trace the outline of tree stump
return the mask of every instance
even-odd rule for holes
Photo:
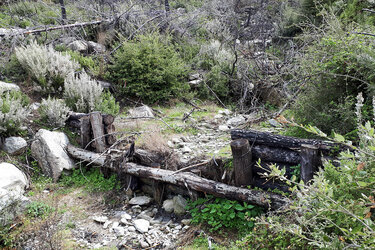
[[[235,179],[235,185],[240,187],[243,186],[247,186],[252,184],[252,159],[250,147],[249,142],[247,139],[239,139],[231,142],[231,147],[233,158],[234,175]]]
[[[304,182],[306,184],[313,178],[313,174],[317,171],[319,166],[321,165],[321,161],[319,153],[318,147],[311,145],[306,144],[302,144],[300,153],[301,157],[301,166],[300,177]]]
[[[104,133],[104,128],[102,115],[98,112],[94,112],[90,113],[90,118],[91,126],[93,134],[94,139],[96,143],[96,152],[101,153],[105,151],[106,149],[106,143]]]

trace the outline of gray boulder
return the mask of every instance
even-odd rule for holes
[[[99,53],[105,52],[106,49],[104,45],[91,41],[88,41],[87,43],[89,51],[91,51]]]
[[[144,106],[134,108],[129,110],[130,116],[133,117],[141,118],[144,117],[154,117],[154,115],[152,109],[146,105],[142,105]]]
[[[17,155],[21,154],[25,151],[27,147],[27,143],[26,140],[21,137],[9,137],[5,139],[1,149],[11,155]]]
[[[68,44],[68,48],[69,48],[74,51],[83,52],[87,52],[89,47],[86,41],[81,40],[77,40],[75,41],[74,41]]]
[[[132,198],[129,202],[130,205],[140,205],[138,206],[146,205],[150,204],[152,200],[150,197],[144,196],[140,196]]]
[[[9,223],[18,215],[24,210],[29,201],[26,197],[23,196],[25,189],[29,187],[29,183],[28,179],[24,173],[12,164],[8,163],[0,163],[0,226],[3,226]]]
[[[12,91],[10,90],[20,91],[20,87],[17,85],[12,83],[8,83],[0,81],[0,93],[6,91]]]
[[[137,230],[142,233],[147,233],[149,229],[150,225],[150,222],[146,220],[142,219],[138,219],[134,221],[134,225]]]
[[[174,210],[173,201],[172,199],[168,199],[167,201],[166,199],[163,203],[163,209],[168,213],[172,213]]]
[[[44,173],[55,181],[60,177],[63,170],[70,170],[76,167],[75,166],[74,162],[68,155],[65,150],[66,147],[69,143],[68,137],[64,133],[60,132],[52,132],[44,129],[40,129],[35,136],[35,140],[31,146],[31,152],[33,156],[38,162]]]
[[[177,215],[181,215],[185,214],[186,211],[185,208],[187,205],[187,200],[180,195],[176,196],[173,199],[174,213]]]

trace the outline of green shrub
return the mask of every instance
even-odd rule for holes
[[[91,57],[89,56],[85,56],[80,53],[76,51],[73,51],[69,50],[65,53],[69,54],[72,59],[73,60],[79,63],[84,70],[91,73],[92,75],[97,76],[99,73],[99,66],[95,60]]]
[[[359,92],[365,92],[365,106],[367,106],[367,115],[372,115],[372,110],[370,107],[371,100],[374,93],[375,81],[375,74],[372,72],[375,67],[375,48],[371,37],[352,34],[348,34],[343,26],[336,19],[329,24],[330,28],[325,31],[324,35],[309,46],[304,56],[299,58],[299,62],[301,66],[300,71],[307,75],[307,82],[303,90],[303,94],[300,95],[292,109],[297,122],[304,124],[311,124],[318,127],[324,132],[329,133],[333,130],[342,134],[348,133],[354,130],[356,126],[356,120],[354,111],[355,103],[355,98]],[[348,30],[355,29],[349,26]]]
[[[147,35],[141,35],[135,40],[124,42],[121,48],[114,54],[114,63],[108,69],[107,79],[116,83],[119,92],[118,97],[124,96],[140,97],[144,102],[152,103],[162,101],[166,101],[170,99],[182,96],[189,88],[186,82],[186,77],[189,70],[171,43],[170,37],[163,37],[156,33]]]
[[[117,116],[119,113],[120,107],[118,103],[117,103],[115,99],[110,92],[106,91],[102,93],[101,97],[101,101],[97,104],[96,105],[95,110],[99,111],[103,113],[108,114],[115,116]]]
[[[206,199],[200,198],[193,202],[189,202],[188,207],[191,214],[193,223],[201,223],[208,224],[210,231],[216,231],[225,228],[235,229],[242,233],[252,229],[254,225],[254,221],[253,218],[257,216],[262,212],[261,208],[245,203],[241,203],[237,201],[234,201],[221,198],[214,198],[211,196]]]
[[[74,169],[71,175],[63,175],[59,182],[66,186],[75,186],[79,187],[84,186],[85,189],[92,192],[116,190],[120,189],[120,185],[115,174],[111,175],[110,178],[105,178],[98,168],[83,168],[79,169]]]

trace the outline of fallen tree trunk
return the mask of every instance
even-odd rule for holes
[[[250,140],[250,146],[253,142],[256,145],[263,145],[276,148],[296,149],[300,149],[302,144],[311,145],[316,147],[322,152],[326,154],[330,153],[330,151],[336,149],[343,150],[350,149],[350,147],[344,145],[331,142],[327,141],[310,139],[302,139],[293,137],[278,135],[270,133],[253,130],[231,130],[231,136],[232,140],[243,138]]]
[[[4,36],[11,37],[20,35],[24,35],[36,33],[46,32],[54,30],[64,29],[77,27],[81,27],[91,25],[97,25],[107,21],[111,23],[111,20],[98,20],[100,21],[95,21],[78,23],[62,25],[45,27],[46,28],[32,29],[21,29],[5,31],[2,33],[0,33],[0,37],[6,37]]]
[[[237,200],[246,202],[263,207],[263,208],[280,209],[288,205],[289,199],[280,195],[268,192],[236,187],[200,177],[192,173],[182,172],[175,173],[174,171],[148,167],[132,163],[122,163],[119,168],[115,168],[110,164],[106,165],[107,160],[107,156],[95,153],[68,145],[67,150],[71,156],[80,160],[91,162],[97,165],[107,167],[123,173],[142,178],[146,178],[184,187],[189,191],[193,190],[211,194],[218,197]]]
[[[233,199],[250,203],[251,204],[260,206],[264,208],[281,209],[289,203],[288,199],[280,195],[263,191],[254,190],[236,187],[217,182],[200,177],[191,173],[181,172],[174,174],[174,172],[168,170],[152,168],[143,166],[133,163],[126,163],[121,166],[121,171],[139,177],[147,178],[185,187],[194,190],[211,194],[218,197]]]

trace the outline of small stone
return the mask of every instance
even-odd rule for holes
[[[242,124],[246,122],[246,118],[244,116],[240,115],[236,116],[230,119],[226,122],[227,125],[232,126],[237,126]]]
[[[122,217],[120,221],[121,224],[127,225],[129,223],[126,218]]]
[[[143,106],[131,109],[129,111],[131,117],[143,118],[154,117],[154,116],[153,112],[151,108],[145,105],[143,105]]]
[[[269,121],[268,119],[268,122],[271,126],[276,127],[280,127],[281,125],[279,122],[274,119],[270,119]]]
[[[180,230],[182,227],[183,226],[179,225],[175,227],[176,230]]]
[[[192,149],[188,148],[190,147],[184,146],[182,150],[183,153],[186,154],[184,153],[188,153],[192,152]]]
[[[184,225],[190,225],[191,221],[191,219],[184,219],[180,221],[182,222],[181,223]]]
[[[116,221],[115,223],[114,221],[111,228],[113,228],[111,229],[119,227],[119,222]]]
[[[27,143],[26,140],[21,137],[7,137],[9,138],[5,138],[4,143],[2,146],[2,149],[6,152],[11,155],[17,155],[21,154],[25,151],[27,147]]]
[[[152,199],[150,197],[144,196],[140,196],[132,198],[129,202],[130,205],[138,205],[140,206],[145,205],[149,205],[151,203]]]
[[[166,199],[163,203],[163,209],[168,213],[172,213],[174,210],[173,200],[171,199],[167,200]]]
[[[108,227],[108,226],[113,222],[109,220],[105,222],[104,221],[103,229],[107,229]]]
[[[129,226],[128,229],[129,232],[135,232],[136,230],[137,229],[133,226]]]
[[[200,74],[198,73],[194,73],[196,74],[191,74],[189,77],[189,79],[190,81],[195,80],[200,78]]]
[[[167,145],[171,148],[174,148],[174,143],[171,141],[167,141]]]
[[[106,216],[96,216],[92,218],[94,219],[93,220],[96,222],[103,224],[107,221],[108,221],[108,217]]]
[[[180,139],[176,138],[173,138],[172,141],[174,144],[179,144],[181,142]]]
[[[113,229],[114,233],[115,231],[116,236],[120,237],[125,235],[125,228],[123,227],[116,227],[114,228]]]
[[[226,125],[220,125],[218,128],[219,131],[228,131],[230,128]]]
[[[200,84],[203,80],[201,79],[196,79],[198,80],[194,80],[187,82],[190,84],[188,85],[195,86],[196,86]]]
[[[216,115],[213,117],[216,119],[222,119],[224,116],[220,114]]]
[[[142,233],[144,233],[148,232],[150,226],[150,222],[146,220],[142,219],[138,219],[134,221],[134,225],[137,230]]]
[[[129,214],[125,213],[120,217],[127,219],[125,220],[131,220],[132,218]]]
[[[86,42],[82,40],[78,40],[73,42],[72,42],[68,45],[68,49],[69,48],[74,51],[82,52],[86,52],[88,50],[88,46],[87,42]]]
[[[141,239],[140,244],[143,249],[146,248],[150,247],[148,246],[150,245],[146,242],[142,240]]]
[[[151,217],[144,213],[142,213],[138,215],[137,218],[142,219],[149,221],[153,220],[152,219]]]
[[[232,114],[232,111],[228,110],[229,109],[225,109],[223,110],[219,110],[218,113],[222,115],[227,115],[227,116]]]

